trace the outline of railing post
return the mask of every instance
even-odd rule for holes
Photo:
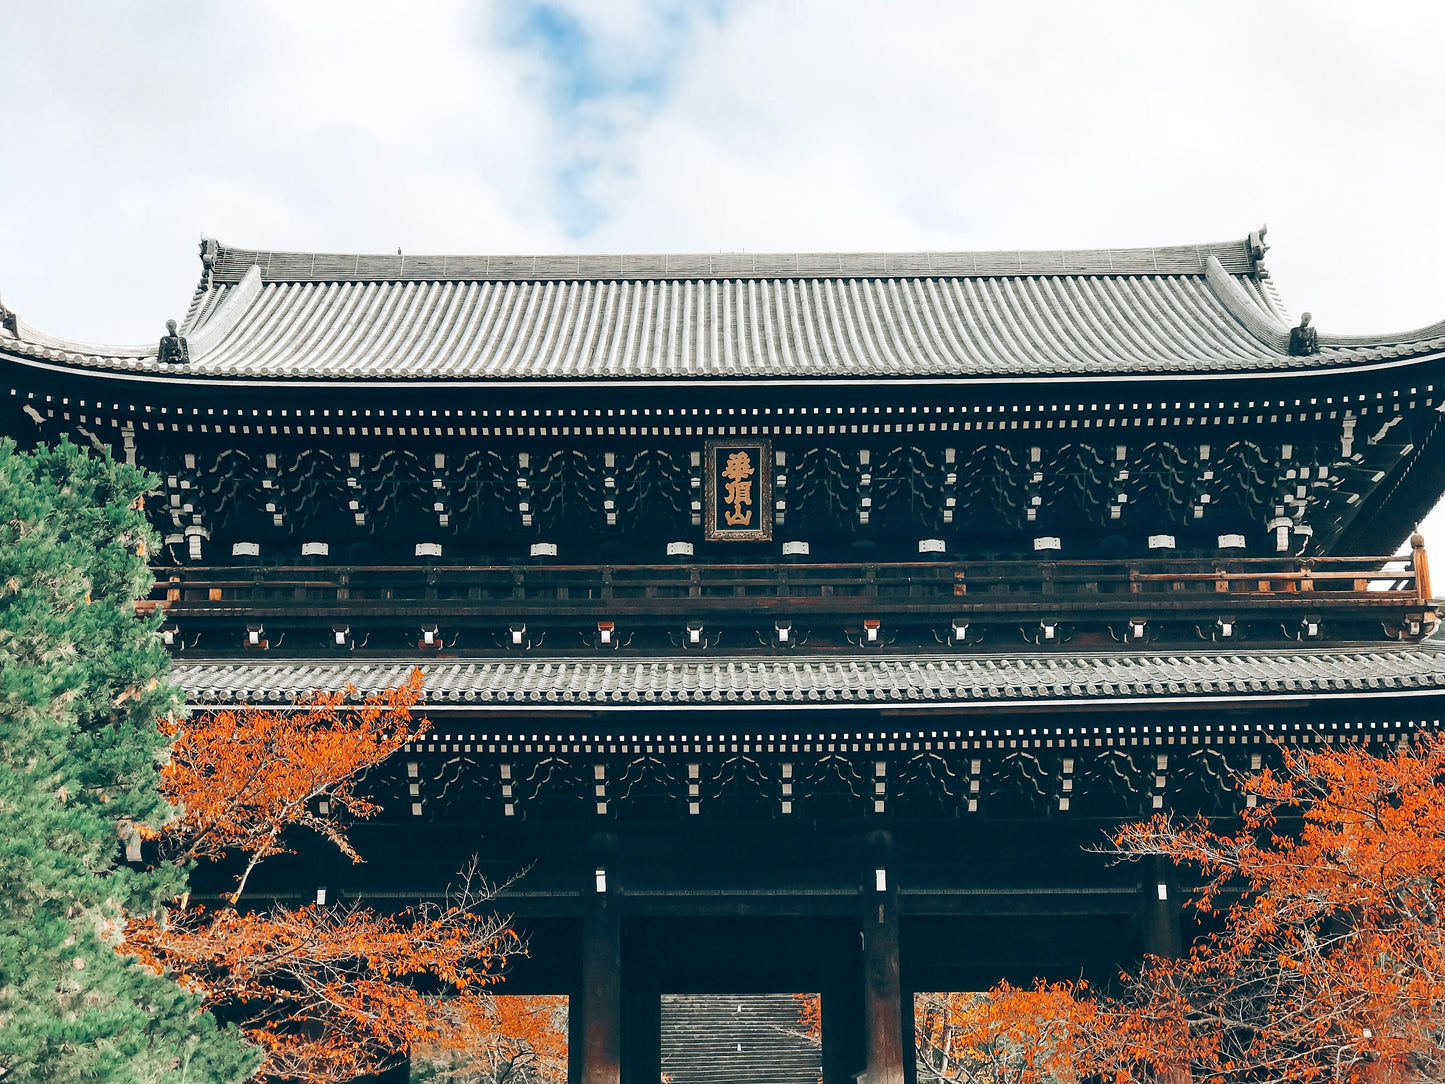
[[[1411,535],[1411,543],[1412,551],[1411,562],[1414,575],[1417,598],[1422,602],[1427,602],[1431,600],[1432,594],[1427,556],[1423,536],[1417,531]]]

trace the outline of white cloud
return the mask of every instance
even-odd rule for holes
[[[161,20],[128,7],[63,4],[29,7],[9,27],[16,64],[0,70],[0,105],[16,122],[0,155],[0,192],[9,211],[0,221],[0,292],[28,322],[69,337],[106,341],[156,338],[165,318],[183,311],[199,273],[195,244],[202,231],[233,244],[285,248],[469,251],[563,246],[563,239],[544,209],[527,207],[543,164],[549,128],[545,110],[525,93],[526,81],[537,78],[534,59],[491,43],[487,26],[462,2],[418,5],[401,20],[394,4],[329,3],[200,6]]]
[[[71,2],[12,11],[0,102],[12,124],[0,153],[0,290],[30,323],[90,339],[146,338],[185,302],[197,273],[193,244],[202,230],[239,245],[343,250],[484,251],[1053,247],[1171,243],[1235,237],[1268,219],[1275,276],[1291,306],[1311,309],[1326,330],[1393,330],[1445,316],[1436,252],[1445,244],[1445,218],[1436,211],[1442,95],[1425,62],[1440,46],[1445,15],[1427,4],[1275,3],[900,3],[803,0],[706,5],[652,0],[575,0],[478,8],[455,0],[420,5],[320,2],[142,8]]]
[[[1438,128],[1441,94],[1426,68],[1404,66],[1389,52],[1391,8],[1371,36],[1358,33],[1358,10],[1239,3],[1204,5],[1026,3],[917,5],[809,3],[747,5],[724,23],[699,23],[690,56],[662,107],[623,125],[587,194],[613,214],[586,240],[601,248],[957,248],[1093,246],[1187,242],[1237,237],[1267,219],[1277,248],[1270,262],[1290,304],[1311,308],[1325,328],[1364,330],[1413,326],[1445,316],[1434,252],[1445,239],[1445,217],[1433,213],[1431,191],[1445,151],[1424,133]]]

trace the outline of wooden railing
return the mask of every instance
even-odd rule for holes
[[[393,607],[479,611],[677,612],[690,607],[702,610],[776,609],[783,605],[836,610],[862,604],[902,610],[1011,609],[1029,601],[1067,602],[1079,607],[1176,602],[1211,605],[1248,599],[1321,603],[1325,602],[1428,603],[1428,575],[1422,579],[1423,549],[1412,558],[1364,557],[1133,560],[1129,561],[987,561],[871,563],[606,565],[193,567],[159,569],[150,602],[169,611],[214,612],[252,609],[351,610]]]

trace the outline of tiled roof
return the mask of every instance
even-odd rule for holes
[[[179,662],[174,675],[196,705],[238,702],[282,704],[314,689],[340,689],[349,684],[367,693],[400,683],[416,664],[424,671],[429,704],[477,707],[680,705],[907,704],[1104,701],[1143,698],[1226,698],[1445,690],[1445,645],[1155,655],[1087,654],[874,656],[867,658],[778,657],[493,659],[469,661],[323,660]]]
[[[155,347],[92,348],[21,329],[20,339],[0,334],[0,350],[65,364],[124,371],[239,378],[501,380],[684,378],[929,378],[1300,370],[1406,357],[1445,348],[1445,324],[1399,337],[1322,337],[1322,353],[1306,359],[1287,356],[1288,315],[1242,242],[1196,246],[1067,252],[499,257],[366,256],[267,252],[222,248],[186,319],[192,363],[183,370],[158,365]]]

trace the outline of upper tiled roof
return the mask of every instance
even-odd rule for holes
[[[1445,350],[1445,323],[1397,337],[1321,336],[1322,352],[1306,359],[1287,356],[1288,315],[1244,242],[1165,248],[1046,252],[493,257],[332,255],[219,248],[185,321],[192,363],[183,370],[157,364],[155,347],[91,348],[22,329],[18,339],[0,332],[0,350],[70,365],[127,371],[244,378],[498,380],[685,378],[933,378],[1287,371],[1356,364]]]
[[[423,662],[375,660],[216,661],[176,664],[174,675],[196,705],[244,702],[282,704],[313,690],[356,686],[363,694],[401,683],[416,664],[426,677],[426,698],[432,705],[515,706],[754,705],[983,704],[1197,698],[1211,699],[1445,690],[1445,644],[1424,646],[1156,655],[876,656],[868,658],[774,657],[600,659],[596,657]]]

